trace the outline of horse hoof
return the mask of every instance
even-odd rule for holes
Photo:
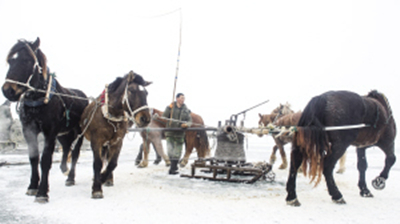
[[[114,180],[107,180],[104,184],[104,186],[109,187],[110,187],[114,186],[113,181]]]
[[[343,174],[345,171],[345,169],[338,169],[336,173],[341,174]]]
[[[380,190],[384,189],[385,187],[385,183],[386,179],[382,177],[377,177],[372,181],[372,185],[375,189]]]
[[[103,193],[100,191],[95,191],[97,192],[93,192],[92,195],[92,199],[102,199],[103,197]]]
[[[294,206],[295,207],[299,207],[301,205],[297,198],[295,198],[295,199],[287,201],[286,200],[287,205]]]
[[[282,170],[287,168],[287,165],[286,164],[282,164],[277,168]]]
[[[138,166],[138,168],[146,168],[148,165],[144,163],[140,163]]]
[[[75,181],[73,180],[66,180],[65,185],[67,186],[71,186],[75,185]]]
[[[180,165],[181,168],[185,167],[187,164],[187,162],[181,162]]]
[[[62,173],[66,176],[70,175],[69,174],[70,170],[69,169],[66,171]]]
[[[47,196],[38,196],[36,197],[34,202],[42,204],[50,202],[49,201],[49,197]]]
[[[140,164],[140,160],[136,160],[135,162],[135,166],[138,166]]]
[[[368,189],[365,189],[360,191],[360,195],[363,197],[368,197],[372,198],[373,196]]]
[[[337,204],[346,204],[345,200],[343,198],[342,196],[342,198],[335,200],[337,199],[332,199],[333,202]]]
[[[156,165],[157,165],[162,161],[160,160],[155,160],[153,164]]]
[[[28,189],[26,193],[26,195],[31,196],[36,196],[38,192],[38,189]]]

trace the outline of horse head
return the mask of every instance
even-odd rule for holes
[[[36,88],[45,89],[45,83],[47,80],[47,62],[46,57],[39,48],[40,44],[40,40],[38,37],[35,42],[28,42],[24,40],[19,40],[11,49],[7,57],[7,61],[9,65],[9,69],[6,76],[6,81],[3,85],[2,90],[5,97],[11,101],[18,101],[21,95],[28,90],[27,86],[31,86]]]
[[[259,119],[260,117],[258,124],[259,128],[263,128],[267,126],[268,124],[272,123],[271,114],[264,114],[264,115],[259,113]],[[259,137],[261,137],[264,135],[262,134],[258,134]]]
[[[113,104],[112,99],[115,101],[122,102],[122,107],[123,111],[127,112],[136,124],[140,127],[146,126],[150,123],[151,117],[149,110],[147,106],[147,90],[143,87],[150,85],[152,82],[145,81],[142,76],[141,76],[131,71],[122,78],[117,78],[114,82],[109,85],[109,92],[110,96],[116,96],[114,97],[110,97],[110,104]]]

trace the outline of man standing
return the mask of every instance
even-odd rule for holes
[[[186,128],[191,126],[192,120],[190,114],[191,113],[187,106],[184,104],[185,96],[181,93],[176,94],[176,101],[170,104],[164,111],[163,116],[168,119],[173,119],[171,120],[167,120],[166,128]],[[185,131],[166,131],[165,134],[167,142],[167,149],[169,158],[171,162],[169,173],[173,175],[178,174],[178,163],[181,156],[182,151],[182,147],[184,140],[185,135]]]

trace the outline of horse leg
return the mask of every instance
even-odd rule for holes
[[[103,163],[101,156],[103,146],[95,141],[92,137],[91,146],[93,153],[94,159],[93,163],[94,177],[92,188],[92,198],[95,199],[99,199],[103,198],[103,194],[101,186],[102,185],[101,180],[100,173],[102,169]]]
[[[179,164],[180,164],[180,167],[185,167],[187,164],[189,160],[189,158],[193,150],[194,146],[194,140],[196,137],[196,135],[190,132],[188,132],[186,133],[185,142],[185,153]]]
[[[357,148],[357,166],[359,173],[359,179],[358,186],[360,190],[360,195],[363,197],[373,197],[373,195],[372,195],[367,187],[365,179],[365,175],[367,167],[368,167],[366,157],[366,149],[365,147],[363,148]]]
[[[139,165],[138,164],[138,168],[144,168],[148,166],[148,157],[150,149],[150,142],[149,140],[145,140],[144,142],[143,140],[142,149],[141,149],[143,152],[143,158]]]
[[[162,158],[164,161],[167,167],[170,166],[170,162],[171,163],[169,158],[164,152],[161,140],[161,138],[158,138],[154,140],[153,139],[152,143],[155,149]]]
[[[336,173],[341,174],[343,174],[345,172],[346,168],[345,164],[346,160],[347,150],[339,160],[339,168],[336,172]]]
[[[66,136],[61,136],[57,138],[60,143],[62,146],[63,153],[61,162],[60,167],[61,171],[64,175],[68,175],[69,173],[69,171],[67,163],[70,150],[70,144],[68,144],[68,140],[67,140]]]
[[[288,180],[286,186],[287,195],[286,200],[287,204],[292,206],[296,206],[296,207],[301,205],[297,198],[296,191],[296,185],[297,171],[301,164],[302,164],[303,156],[300,151],[298,147],[293,147],[291,154],[291,159],[289,171],[289,175]]]
[[[38,141],[37,139],[39,131],[37,130],[36,126],[30,125],[25,128],[25,126],[23,126],[23,131],[24,137],[28,145],[29,158],[31,167],[31,174],[30,183],[27,190],[26,195],[32,196],[36,196],[36,195],[38,191],[39,180],[40,180],[38,168],[39,160],[39,156]]]
[[[83,136],[79,138],[75,145],[73,150],[72,151],[72,156],[71,169],[69,173],[68,177],[65,184],[67,185],[65,186],[71,186],[75,184],[75,171],[77,162],[80,154],[80,150],[83,142],[83,138],[85,138]],[[70,141],[74,141],[77,136],[78,135],[74,135],[73,138],[70,139]],[[72,142],[71,143],[72,145]]]
[[[276,145],[274,145],[273,149],[271,154],[269,163],[272,165],[275,163],[276,159],[276,151],[278,150],[278,146]]]
[[[287,165],[287,161],[286,154],[284,150],[284,142],[280,141],[279,142],[278,146],[280,154],[282,159],[282,163],[279,167],[279,169],[286,169]]]
[[[135,164],[137,167],[140,163],[143,157],[143,144],[144,143],[140,144],[139,151],[137,156],[135,160]]]
[[[378,177],[377,177],[372,181],[372,185],[375,189],[380,190],[384,189],[385,187],[385,183],[388,178],[389,172],[391,168],[394,164],[396,161],[396,157],[394,153],[394,141],[392,140],[390,144],[386,144],[378,143],[378,145],[384,152],[386,156],[385,160],[385,164],[384,168]]]
[[[156,158],[153,164],[157,165],[161,162],[162,158],[158,153],[154,144],[153,142],[152,145],[154,149],[155,155],[156,153]]]
[[[45,139],[45,144],[41,160],[41,172],[42,177],[39,186],[38,192],[36,196],[35,202],[44,203],[48,202],[49,198],[48,193],[49,189],[48,178],[52,163],[52,158],[55,147],[56,136],[55,135],[56,131],[52,130],[51,130],[47,132],[49,133],[44,133]]]
[[[122,140],[117,143],[111,146],[109,152],[108,164],[106,170],[102,173],[101,174],[101,183],[104,184],[106,185],[104,186],[112,186],[114,185],[113,178],[113,170],[117,167],[118,163],[118,160],[120,152],[122,145]]]
[[[348,146],[349,145],[342,144],[338,144],[332,143],[331,148],[332,153],[324,158],[324,165],[323,172],[326,182],[328,190],[329,193],[333,201],[338,204],[346,204],[345,199],[344,201],[343,197],[336,184],[333,175],[333,171],[336,164],[340,157],[342,157],[344,153]]]

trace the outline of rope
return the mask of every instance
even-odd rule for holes
[[[75,146],[79,138],[81,138],[84,134],[88,128],[90,123],[91,123],[94,117],[94,115],[96,111],[101,103],[100,103],[97,101],[95,101],[95,106],[92,111],[91,114],[91,116],[88,122],[85,127],[82,131],[73,142],[71,145],[70,149],[71,149],[72,151]]]
[[[39,89],[33,87],[28,84],[31,78],[30,77],[27,83],[24,83],[17,81],[9,79],[7,79],[4,81],[16,84],[23,86],[27,88],[31,91],[42,92],[40,93],[45,93],[48,91]],[[76,99],[84,100],[88,100],[93,98],[81,97],[68,94],[58,93],[59,92],[50,91],[50,93],[54,95],[68,97]]]

